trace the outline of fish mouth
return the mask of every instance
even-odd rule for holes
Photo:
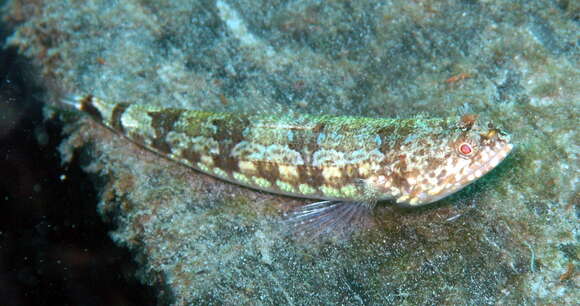
[[[460,188],[476,180],[487,173],[493,169],[502,162],[513,149],[513,145],[509,143],[505,143],[494,147],[491,151],[497,152],[488,158],[483,158],[487,161],[478,167],[474,167],[470,172],[466,173],[458,183],[461,185],[457,186]]]
[[[486,162],[479,164],[475,167],[470,167],[465,174],[459,176],[455,183],[449,183],[436,189],[423,192],[417,196],[409,200],[409,205],[414,206],[428,204],[437,201],[458,191],[469,184],[475,181],[493,169],[502,162],[513,149],[513,145],[509,143],[497,145],[493,148],[487,150],[492,151],[486,154],[493,154],[484,159]]]

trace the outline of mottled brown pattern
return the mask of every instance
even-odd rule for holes
[[[410,186],[407,181],[405,177],[400,174],[400,172],[393,172],[390,177],[392,182],[391,185],[404,193],[409,193],[410,189]]]
[[[174,125],[183,113],[185,111],[183,110],[170,109],[165,111],[155,111],[147,112],[147,114],[151,119],[151,125],[155,130],[158,138],[164,137],[168,132],[174,130]]]
[[[228,173],[236,172],[240,172],[239,165],[239,160],[237,159],[231,158],[226,154],[222,155],[212,155],[212,158],[214,162],[214,167],[220,168]],[[219,150],[222,152],[230,152],[225,150],[221,151],[223,148]]]
[[[123,114],[129,106],[129,104],[124,103],[120,103],[114,106],[111,118],[111,127],[114,129],[123,133],[125,132],[121,120],[121,118]]]
[[[322,173],[322,167],[302,166],[299,167],[299,171],[301,179],[301,183],[304,183],[313,187],[317,188],[326,183],[327,183]]]
[[[316,146],[315,139],[307,137],[307,133],[311,133],[308,130],[308,132],[303,129],[292,129],[293,135],[294,133],[293,141],[289,141],[287,145],[292,150],[300,152],[306,152],[310,151],[311,152],[315,150]],[[301,157],[305,160],[305,155]]]
[[[183,149],[181,153],[181,157],[189,161],[190,161],[191,165],[195,166],[199,161],[200,163],[200,153],[190,149]]]
[[[247,118],[242,116],[225,116],[222,118],[212,118],[208,121],[207,125],[217,127],[217,132],[212,134],[212,137],[220,143],[224,143],[225,140],[230,144],[234,145],[238,143],[243,140],[242,131],[246,128],[251,124]]]
[[[276,181],[279,177],[279,171],[278,164],[271,162],[267,162],[264,161],[260,162],[254,162],[258,170],[259,176],[260,177],[265,179],[272,183],[274,186]]]
[[[183,112],[183,110],[170,110],[159,112],[161,111],[148,112],[147,114],[151,119],[151,125],[155,131],[156,137],[152,139],[152,143],[151,146],[156,149],[160,152],[167,154],[171,153],[171,146],[166,141],[167,133],[174,129],[174,125],[179,118]],[[121,112],[118,116],[122,116]],[[116,112],[112,115],[115,116]],[[117,122],[114,119],[113,122]],[[120,120],[118,124],[121,124]],[[122,129],[119,130],[123,131]]]
[[[478,124],[476,116],[448,119],[381,119],[323,116],[250,116],[148,107],[112,103],[88,96],[76,98],[80,110],[139,144],[156,152],[209,174],[250,187],[302,197],[351,201],[372,201],[393,198],[399,203],[419,205],[435,201],[460,189],[497,166],[510,151],[509,137],[497,129]],[[468,156],[462,153],[461,145],[468,145]]]

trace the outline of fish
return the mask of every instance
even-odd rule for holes
[[[343,226],[372,210],[381,201],[391,201],[402,206],[415,207],[435,202],[456,192],[475,181],[499,165],[513,149],[509,135],[492,124],[482,122],[473,114],[443,118],[426,118],[419,116],[407,119],[298,114],[242,114],[211,112],[107,101],[89,94],[69,97],[66,102],[101,124],[145,148],[176,162],[221,180],[264,192],[313,200],[317,202],[299,207],[288,214],[288,221],[313,229]]]

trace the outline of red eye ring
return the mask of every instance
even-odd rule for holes
[[[469,155],[473,153],[473,151],[472,147],[468,144],[466,143],[464,143],[460,145],[458,150],[459,150],[460,153],[464,155]]]

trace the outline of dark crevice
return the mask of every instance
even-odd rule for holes
[[[96,212],[97,194],[87,174],[82,171],[78,159],[62,167],[57,148],[62,139],[62,125],[56,121],[44,121],[42,113],[43,104],[37,98],[42,93],[24,73],[29,67],[24,59],[20,58],[12,48],[0,51],[0,199],[2,210],[0,214],[0,305],[154,305],[156,301],[153,290],[140,284],[135,277],[137,266],[128,250],[114,245],[108,235],[109,230]]]

